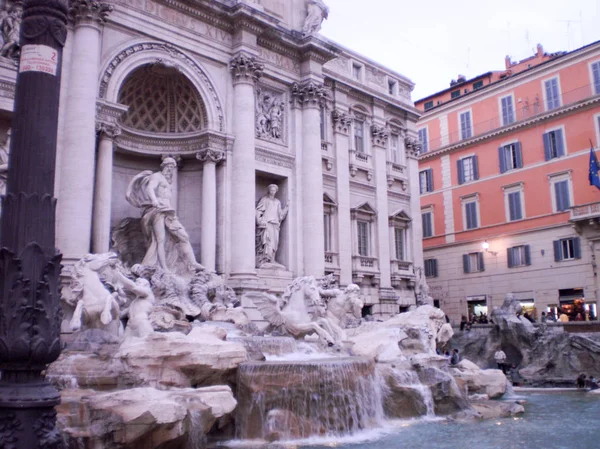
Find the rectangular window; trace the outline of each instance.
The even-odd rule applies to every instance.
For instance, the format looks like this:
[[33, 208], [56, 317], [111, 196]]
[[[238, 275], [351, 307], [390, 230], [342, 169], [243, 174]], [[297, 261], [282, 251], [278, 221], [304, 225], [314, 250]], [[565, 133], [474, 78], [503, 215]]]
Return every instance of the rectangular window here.
[[325, 214], [324, 215], [324, 248], [325, 252], [331, 252], [332, 250], [332, 245], [331, 240], [332, 234], [332, 230], [331, 215], [327, 213]]
[[428, 152], [428, 137], [427, 128], [423, 128], [418, 130], [418, 137], [420, 142], [422, 146], [422, 148], [421, 152], [423, 153]]
[[401, 161], [400, 157], [399, 140], [399, 136], [394, 134], [393, 133], [390, 137], [390, 143], [391, 159], [393, 163], [399, 164]]
[[458, 180], [459, 184], [461, 184], [475, 180], [479, 179], [477, 156], [470, 156], [457, 160]]
[[327, 140], [326, 132], [325, 115], [324, 108], [320, 108], [320, 134], [322, 142]]
[[420, 192], [422, 194], [433, 191], [433, 182], [432, 169], [426, 169], [419, 172], [419, 176]]
[[551, 110], [560, 107], [560, 96], [558, 82], [558, 78], [553, 78], [544, 82], [544, 86], [546, 97], [546, 110]]
[[353, 64], [353, 76], [356, 80], [360, 80], [361, 78], [361, 72], [362, 66], [357, 64]]
[[507, 194], [508, 204], [508, 213], [509, 221], [514, 221], [521, 220], [523, 217], [521, 199], [521, 191], [511, 192]]
[[434, 103], [432, 99], [431, 101], [424, 102], [424, 110], [426, 111], [434, 107]]
[[502, 122], [504, 126], [511, 124], [515, 121], [515, 116], [513, 106], [512, 96], [509, 96], [501, 98], [502, 118]]
[[513, 247], [507, 249], [507, 258], [508, 268], [518, 267], [531, 265], [530, 245], [521, 245]]
[[452, 99], [456, 98], [460, 96], [460, 89], [456, 90], [451, 92], [451, 99]]
[[568, 210], [571, 206], [569, 187], [569, 179], [565, 179], [559, 181], [553, 182], [554, 188], [555, 211], [559, 212]]
[[468, 202], [463, 203], [464, 205], [464, 219], [465, 227], [467, 230], [479, 228], [478, 220], [477, 205], [477, 201], [473, 200]]
[[484, 83], [483, 80], [479, 80], [473, 84], [473, 89], [476, 90], [482, 87]]
[[553, 242], [554, 250], [554, 260], [558, 262], [558, 261], [579, 259], [581, 258], [581, 247], [580, 240], [577, 236], [572, 238], [568, 238], [557, 240]]
[[425, 259], [424, 261], [425, 275], [427, 277], [436, 277], [438, 276], [437, 263], [437, 259]]
[[469, 273], [480, 272], [484, 271], [484, 261], [482, 252], [477, 252], [475, 253], [463, 254], [463, 267], [464, 273]]
[[470, 111], [467, 111], [460, 114], [460, 123], [461, 135], [461, 139], [467, 139], [471, 137], [472, 137], [471, 115]]
[[405, 231], [403, 228], [394, 228], [395, 246], [395, 256], [397, 260], [404, 261], [405, 259], [405, 251], [404, 253], [405, 239], [404, 237]]
[[423, 212], [422, 215], [422, 220], [423, 236], [424, 238], [428, 237], [432, 237], [434, 235], [433, 224], [433, 213], [431, 212]]
[[354, 125], [354, 135], [355, 151], [362, 153], [366, 152], [365, 151], [364, 144], [364, 123], [359, 120], [355, 120]]
[[516, 142], [499, 147], [499, 154], [500, 172], [503, 173], [509, 170], [520, 168], [523, 166], [522, 157], [521, 142]]
[[370, 256], [370, 223], [365, 221], [357, 221], [358, 237], [358, 252], [360, 256]]
[[594, 91], [595, 95], [600, 94], [600, 61], [593, 63], [591, 67], [592, 69], [593, 83], [594, 87]]
[[564, 144], [563, 137], [563, 133], [562, 129], [556, 129], [543, 134], [543, 141], [545, 157], [546, 161], [566, 155], [565, 154]]

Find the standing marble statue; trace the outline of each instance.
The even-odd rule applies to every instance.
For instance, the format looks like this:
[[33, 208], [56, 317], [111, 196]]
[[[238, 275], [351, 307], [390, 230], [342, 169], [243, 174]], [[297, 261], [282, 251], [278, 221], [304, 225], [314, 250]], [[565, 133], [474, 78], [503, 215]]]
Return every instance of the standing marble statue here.
[[2, 20], [0, 27], [3, 40], [3, 44], [0, 50], [0, 56], [10, 58], [18, 58], [20, 51], [20, 47], [19, 43], [22, 14], [22, 8], [21, 4], [17, 3], [9, 10], [8, 14]]
[[257, 266], [259, 267], [265, 264], [276, 264], [275, 257], [279, 244], [280, 227], [288, 212], [288, 206], [282, 207], [280, 200], [275, 197], [279, 187], [275, 184], [270, 184], [267, 189], [268, 193], [259, 200], [256, 207], [256, 222]]
[[320, 31], [323, 20], [328, 18], [329, 9], [322, 0], [307, 0], [307, 15], [303, 27], [303, 35], [306, 36], [314, 34]]
[[7, 132], [5, 143], [0, 147], [0, 195], [4, 195], [6, 192], [6, 187], [8, 172], [8, 163], [10, 147], [11, 130], [9, 129]]
[[134, 177], [128, 187], [126, 194], [127, 201], [134, 206], [142, 209], [141, 227], [147, 242], [147, 250], [141, 265], [156, 266], [166, 271], [182, 275], [191, 273], [204, 267], [197, 262], [187, 233], [178, 218], [171, 204], [171, 183], [176, 165], [175, 159], [167, 157], [163, 160], [160, 172], [145, 171]]

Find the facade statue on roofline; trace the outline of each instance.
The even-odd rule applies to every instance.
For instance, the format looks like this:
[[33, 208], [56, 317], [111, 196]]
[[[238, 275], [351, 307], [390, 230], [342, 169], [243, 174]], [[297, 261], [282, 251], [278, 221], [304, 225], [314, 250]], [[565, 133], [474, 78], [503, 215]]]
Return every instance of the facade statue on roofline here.
[[147, 170], [135, 176], [129, 184], [126, 194], [127, 201], [135, 207], [142, 209], [141, 226], [148, 247], [141, 265], [158, 267], [165, 271], [181, 275], [192, 274], [197, 270], [204, 270], [203, 266], [197, 262], [187, 233], [178, 218], [171, 204], [171, 183], [177, 164], [174, 158], [166, 157], [161, 164], [161, 171], [154, 172]]
[[266, 264], [278, 265], [275, 259], [279, 244], [280, 230], [281, 224], [285, 218], [288, 212], [288, 205], [282, 207], [280, 200], [275, 197], [279, 188], [276, 184], [270, 184], [267, 189], [268, 193], [259, 200], [256, 207], [256, 266], [260, 267]]
[[307, 15], [305, 19], [302, 32], [305, 37], [320, 32], [322, 21], [328, 18], [329, 9], [322, 0], [307, 0]]

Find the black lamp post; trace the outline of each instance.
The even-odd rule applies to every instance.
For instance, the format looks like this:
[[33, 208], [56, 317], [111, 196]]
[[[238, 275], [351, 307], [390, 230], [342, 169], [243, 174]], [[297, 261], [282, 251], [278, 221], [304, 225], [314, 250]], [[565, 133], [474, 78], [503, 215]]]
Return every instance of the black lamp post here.
[[55, 247], [55, 212], [54, 183], [62, 51], [67, 33], [67, 0], [24, 0], [21, 30], [21, 60], [17, 77], [14, 112], [12, 128], [7, 192], [3, 200], [0, 241], [0, 369], [0, 447], [17, 449], [62, 448], [60, 435], [56, 427], [56, 414], [54, 407], [61, 401], [57, 390], [45, 380], [43, 370], [60, 355], [60, 328], [62, 316], [60, 305], [60, 254]]

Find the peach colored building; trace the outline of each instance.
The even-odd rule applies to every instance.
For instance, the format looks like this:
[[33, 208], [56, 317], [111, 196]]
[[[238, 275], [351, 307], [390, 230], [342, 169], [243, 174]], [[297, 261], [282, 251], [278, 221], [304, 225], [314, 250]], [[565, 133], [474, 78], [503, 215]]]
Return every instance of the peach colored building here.
[[600, 145], [600, 41], [570, 52], [547, 54], [539, 44], [535, 56], [519, 62], [506, 58], [504, 71], [490, 72], [468, 80], [463, 75], [447, 89], [417, 101], [414, 106], [425, 112], [417, 125], [422, 151], [419, 164], [425, 269], [432, 296], [454, 322], [459, 322], [461, 315], [487, 313], [502, 303], [505, 293], [513, 292], [523, 305], [538, 316], [559, 306], [569, 312], [581, 299], [595, 316], [600, 287], [596, 258], [600, 253], [600, 190], [588, 183], [591, 144], [596, 150]]

